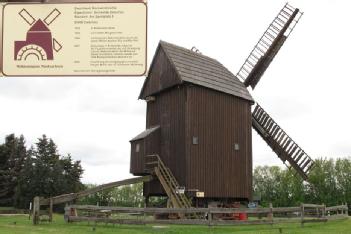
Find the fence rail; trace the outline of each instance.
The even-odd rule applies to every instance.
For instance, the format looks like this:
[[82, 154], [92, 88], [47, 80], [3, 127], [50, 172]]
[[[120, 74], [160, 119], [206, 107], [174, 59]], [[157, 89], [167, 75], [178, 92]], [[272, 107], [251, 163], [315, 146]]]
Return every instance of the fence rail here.
[[[217, 225], [271, 224], [282, 223], [301, 223], [302, 227], [305, 223], [312, 222], [325, 222], [332, 219], [341, 219], [347, 217], [348, 208], [346, 204], [337, 206], [327, 207], [325, 205], [307, 204], [301, 204], [301, 207], [272, 207], [272, 205], [268, 208], [144, 208], [122, 207], [97, 206], [87, 205], [71, 205], [65, 207], [65, 220], [69, 222], [79, 222], [81, 221], [126, 224], [183, 224], [206, 225], [212, 226]], [[163, 215], [180, 214], [176, 217], [185, 217], [184, 214], [198, 214], [196, 219], [158, 219], [151, 216]], [[234, 220], [233, 217], [246, 217], [245, 220]], [[83, 213], [89, 212], [90, 217]], [[102, 212], [105, 216], [101, 217]]]

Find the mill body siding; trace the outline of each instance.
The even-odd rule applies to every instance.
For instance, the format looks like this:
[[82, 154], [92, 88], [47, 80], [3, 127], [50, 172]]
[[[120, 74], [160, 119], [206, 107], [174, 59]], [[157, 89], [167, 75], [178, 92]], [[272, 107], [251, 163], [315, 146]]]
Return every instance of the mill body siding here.
[[[187, 188], [196, 188], [205, 193], [205, 197], [220, 198], [251, 198], [252, 194], [252, 153], [251, 149], [252, 145], [251, 139], [251, 105], [249, 102], [233, 96], [197, 86], [189, 86], [187, 89], [187, 147]], [[192, 137], [198, 137], [198, 144], [194, 145], [192, 141]], [[235, 150], [235, 143], [240, 149]]]
[[[181, 186], [185, 186], [186, 190], [196, 190], [204, 192], [205, 198], [222, 199], [239, 199], [250, 200], [252, 195], [251, 106], [252, 102], [250, 96], [236, 80], [230, 80], [231, 73], [223, 68], [221, 64], [207, 57], [190, 52], [184, 49], [163, 44], [158, 47], [147, 78], [140, 94], [139, 98], [152, 101], [147, 101], [146, 130], [159, 126], [158, 137], [152, 137], [156, 131], [141, 139], [131, 140], [131, 166], [130, 171], [135, 175], [140, 175], [144, 173], [142, 165], [144, 156], [151, 152], [159, 154], [165, 165], [169, 167]], [[161, 195], [165, 194], [159, 182], [155, 180], [144, 184], [144, 196]], [[143, 153], [135, 153], [134, 149], [136, 144], [144, 145]], [[205, 63], [203, 73], [199, 64]], [[187, 67], [190, 63], [196, 65], [192, 68]], [[210, 74], [214, 74], [213, 80]], [[196, 137], [197, 143], [193, 142]], [[190, 57], [194, 55], [194, 60]]]

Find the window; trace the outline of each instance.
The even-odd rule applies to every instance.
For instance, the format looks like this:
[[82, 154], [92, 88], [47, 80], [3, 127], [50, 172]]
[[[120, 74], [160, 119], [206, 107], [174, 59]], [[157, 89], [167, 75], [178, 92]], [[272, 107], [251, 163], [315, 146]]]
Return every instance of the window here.
[[238, 143], [237, 143], [234, 144], [234, 148], [237, 152], [240, 148]]
[[137, 143], [135, 148], [135, 152], [138, 153], [140, 150], [140, 145], [141, 144]]
[[198, 137], [194, 136], [193, 135], [192, 144], [194, 145], [198, 145]]

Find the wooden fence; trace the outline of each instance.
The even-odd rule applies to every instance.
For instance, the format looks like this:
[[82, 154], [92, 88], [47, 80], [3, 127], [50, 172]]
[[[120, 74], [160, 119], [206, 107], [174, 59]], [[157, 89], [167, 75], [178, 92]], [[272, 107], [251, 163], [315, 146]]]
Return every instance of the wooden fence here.
[[[282, 207], [256, 208], [190, 208], [186, 209], [180, 208], [141, 208], [119, 207], [96, 206], [84, 205], [71, 205], [65, 207], [65, 220], [68, 222], [74, 222], [85, 221], [97, 223], [101, 222], [105, 223], [122, 224], [192, 224], [213, 226], [214, 225], [263, 224], [269, 224], [294, 222], [301, 223], [302, 227], [304, 223], [313, 222], [325, 222], [331, 219], [347, 218], [348, 214], [348, 208], [346, 204], [338, 206], [328, 207], [324, 205], [308, 204], [302, 204], [298, 207]], [[159, 218], [164, 217], [165, 219]]]
[[[52, 220], [53, 206], [57, 204], [68, 203], [86, 196], [93, 194], [97, 192], [116, 187], [133, 184], [138, 183], [151, 181], [153, 177], [150, 175], [145, 175], [147, 176], [142, 176], [109, 183], [100, 185], [86, 190], [75, 193], [64, 194], [48, 198], [34, 197], [33, 202], [33, 207], [32, 211], [33, 219], [33, 224], [38, 224], [43, 214], [48, 217], [44, 219], [51, 222]], [[42, 211], [41, 206], [49, 206], [48, 211]]]

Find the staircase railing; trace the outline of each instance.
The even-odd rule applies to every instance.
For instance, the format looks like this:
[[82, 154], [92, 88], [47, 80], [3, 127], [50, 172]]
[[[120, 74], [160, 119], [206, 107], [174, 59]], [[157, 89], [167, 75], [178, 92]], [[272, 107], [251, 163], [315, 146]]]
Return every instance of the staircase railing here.
[[174, 208], [191, 208], [191, 202], [186, 196], [183, 191], [180, 191], [181, 187], [172, 173], [169, 168], [165, 166], [159, 155], [155, 154], [153, 155], [147, 155], [145, 161], [146, 166], [145, 167], [148, 173], [155, 174], [158, 178], [166, 193], [170, 199]]

